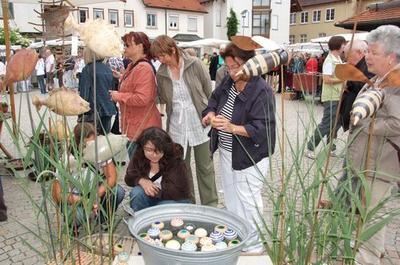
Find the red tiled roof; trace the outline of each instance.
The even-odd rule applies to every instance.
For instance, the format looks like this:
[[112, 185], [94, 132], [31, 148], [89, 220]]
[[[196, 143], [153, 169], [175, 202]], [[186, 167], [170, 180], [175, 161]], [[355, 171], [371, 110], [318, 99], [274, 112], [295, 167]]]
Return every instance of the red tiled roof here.
[[387, 24], [391, 24], [398, 25], [400, 24], [400, 6], [391, 8], [383, 9], [379, 9], [377, 10], [373, 9], [369, 9], [364, 11], [357, 15], [344, 20], [337, 23], [336, 26], [347, 28], [351, 28], [353, 24], [357, 21], [357, 28], [363, 30], [370, 30], [376, 26]]
[[301, 6], [304, 7], [310, 6], [323, 4], [327, 4], [339, 2], [343, 2], [346, 0], [299, 0]]
[[147, 7], [157, 8], [168, 9], [176, 10], [189, 11], [196, 12], [207, 13], [205, 7], [200, 4], [198, 0], [143, 0], [144, 5]]

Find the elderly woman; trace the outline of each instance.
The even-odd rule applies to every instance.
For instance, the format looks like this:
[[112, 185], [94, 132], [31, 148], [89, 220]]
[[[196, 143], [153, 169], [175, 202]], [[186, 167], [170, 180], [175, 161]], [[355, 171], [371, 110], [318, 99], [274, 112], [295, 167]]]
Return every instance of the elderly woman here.
[[223, 55], [229, 74], [222, 80], [221, 85], [215, 89], [208, 103], [208, 107], [203, 112], [204, 117], [202, 121], [204, 125], [212, 124], [211, 137], [211, 150], [213, 154], [218, 148], [220, 157], [219, 169], [223, 187], [225, 204], [228, 210], [252, 222], [252, 232], [253, 238], [245, 251], [252, 253], [261, 253], [264, 249], [257, 236], [257, 226], [262, 226], [262, 220], [259, 212], [263, 212], [262, 190], [264, 177], [268, 174], [269, 158], [274, 153], [275, 139], [275, 104], [273, 91], [261, 77], [254, 77], [247, 81], [239, 80], [236, 75], [241, 66], [249, 59], [255, 55], [253, 51], [242, 50], [232, 43], [227, 46]]
[[[200, 59], [188, 55], [180, 50], [173, 39], [165, 35], [156, 38], [151, 46], [152, 54], [159, 59], [162, 64], [157, 73], [157, 79], [160, 99], [162, 103], [166, 103], [166, 109], [168, 117], [167, 124], [167, 131], [174, 142], [179, 144], [184, 148], [185, 160], [188, 169], [190, 169], [190, 162], [191, 148], [193, 148], [195, 157], [196, 167], [196, 173], [201, 201], [202, 205], [217, 206], [218, 200], [216, 189], [214, 168], [210, 152], [208, 147], [209, 141], [207, 134], [209, 129], [203, 127], [201, 123], [202, 111], [207, 105], [208, 98], [211, 94], [211, 80], [204, 65]], [[189, 170], [189, 177], [192, 180], [191, 170]], [[194, 194], [192, 193], [192, 200], [194, 201]], [[194, 182], [190, 181], [192, 188]], [[191, 188], [191, 192], [195, 189]]]
[[93, 51], [86, 47], [84, 51], [84, 56], [85, 66], [82, 71], [79, 83], [79, 92], [81, 97], [90, 103], [91, 111], [82, 116], [81, 120], [79, 121], [94, 122], [94, 89], [93, 85], [94, 76], [96, 76], [96, 106], [98, 115], [97, 120], [97, 132], [104, 135], [109, 133], [111, 128], [111, 122], [112, 116], [116, 114], [116, 108], [108, 96], [108, 92], [112, 87], [113, 78], [112, 73], [108, 66], [103, 63], [104, 58], [97, 56]]
[[124, 55], [131, 60], [131, 62], [123, 75], [114, 71], [114, 75], [120, 78], [120, 84], [119, 91], [110, 91], [111, 99], [120, 104], [122, 133], [127, 135], [130, 141], [128, 144], [128, 154], [130, 159], [132, 157], [136, 148], [136, 140], [144, 129], [151, 127], [161, 127], [161, 116], [157, 108], [155, 103], [157, 95], [157, 91], [155, 75], [155, 70], [151, 64], [150, 43], [148, 36], [142, 32], [131, 32], [124, 35], [122, 39], [124, 43], [125, 49]]
[[[365, 58], [369, 71], [376, 75], [372, 80], [375, 89], [380, 90], [385, 94], [381, 107], [376, 112], [374, 117], [361, 120], [354, 126], [350, 129], [348, 153], [348, 164], [353, 174], [365, 178], [366, 185], [364, 189], [368, 199], [363, 207], [370, 211], [386, 198], [388, 198], [394, 182], [400, 178], [400, 163], [399, 159], [400, 153], [400, 88], [392, 86], [394, 84], [384, 85], [386, 77], [391, 71], [400, 68], [400, 28], [390, 25], [386, 25], [378, 27], [367, 35], [368, 51]], [[377, 265], [381, 264], [380, 258], [382, 253], [384, 253], [385, 233], [385, 227], [361, 245], [356, 257], [356, 261], [360, 264], [371, 264]], [[358, 95], [358, 98], [366, 93], [371, 87], [365, 86]], [[367, 220], [367, 225], [371, 224], [371, 220]]]

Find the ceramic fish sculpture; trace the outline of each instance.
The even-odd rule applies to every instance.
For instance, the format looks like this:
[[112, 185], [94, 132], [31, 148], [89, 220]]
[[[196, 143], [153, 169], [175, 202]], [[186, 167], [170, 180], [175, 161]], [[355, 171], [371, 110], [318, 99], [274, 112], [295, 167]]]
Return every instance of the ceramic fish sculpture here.
[[[105, 136], [101, 135], [97, 136], [97, 140], [98, 156], [97, 154], [98, 163], [104, 162], [110, 159], [126, 148], [128, 140], [127, 136], [121, 135], [109, 134]], [[94, 140], [87, 143], [85, 148], [83, 151], [83, 160], [96, 164], [95, 153], [95, 142]]]
[[243, 79], [248, 79], [255, 76], [259, 76], [265, 74], [269, 72], [274, 68], [282, 64], [287, 63], [288, 59], [288, 53], [284, 50], [277, 50], [279, 51], [274, 51], [262, 54], [258, 54], [250, 59], [244, 64], [236, 75]]
[[68, 126], [67, 128], [65, 124], [63, 121], [59, 120], [56, 121], [56, 122], [52, 124], [49, 130], [51, 135], [58, 141], [65, 140], [69, 138], [70, 132]]
[[381, 107], [384, 97], [384, 92], [375, 88], [371, 88], [358, 96], [354, 102], [352, 108], [351, 117], [351, 121], [353, 126], [357, 125], [360, 120], [365, 118], [370, 117]]
[[66, 31], [78, 32], [81, 39], [89, 49], [93, 51], [102, 58], [108, 57], [119, 56], [122, 54], [122, 47], [121, 38], [113, 26], [109, 24], [104, 20], [98, 19], [81, 24], [77, 24], [74, 18], [70, 15], [66, 20], [64, 24]]
[[23, 49], [19, 50], [12, 56], [7, 64], [6, 69], [6, 73], [3, 84], [5, 86], [14, 82], [21, 81], [27, 79], [31, 74], [35, 68], [38, 59], [38, 55], [35, 50], [29, 49]]
[[32, 102], [36, 107], [39, 112], [41, 106], [45, 105], [52, 111], [57, 114], [62, 115], [69, 116], [73, 116], [85, 113], [90, 110], [90, 104], [79, 96], [79, 94], [71, 90], [62, 88], [63, 89], [57, 89], [52, 91], [49, 97], [45, 99], [41, 99], [36, 96], [33, 97]]

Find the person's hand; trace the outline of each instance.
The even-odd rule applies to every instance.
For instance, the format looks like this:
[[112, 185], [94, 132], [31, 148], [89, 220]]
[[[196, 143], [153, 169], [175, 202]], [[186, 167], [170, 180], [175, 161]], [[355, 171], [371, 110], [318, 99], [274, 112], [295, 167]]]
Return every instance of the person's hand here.
[[221, 115], [217, 115], [213, 120], [212, 123], [212, 127], [218, 130], [230, 133], [234, 132], [233, 131], [233, 124], [226, 118]]
[[118, 91], [109, 90], [109, 93], [111, 98], [114, 102], [118, 101], [116, 99], [116, 94], [117, 96]]
[[215, 117], [215, 113], [214, 112], [210, 112], [204, 117], [203, 117], [202, 121], [201, 121], [203, 125], [204, 126], [208, 126]]
[[92, 210], [93, 214], [97, 215], [98, 213], [99, 208], [98, 210], [98, 204], [94, 203], [96, 204], [93, 204], [93, 206]]
[[145, 179], [143, 178], [139, 180], [139, 185], [143, 188], [146, 195], [152, 197], [156, 197], [157, 195], [160, 191], [159, 187], [158, 187], [149, 179]]

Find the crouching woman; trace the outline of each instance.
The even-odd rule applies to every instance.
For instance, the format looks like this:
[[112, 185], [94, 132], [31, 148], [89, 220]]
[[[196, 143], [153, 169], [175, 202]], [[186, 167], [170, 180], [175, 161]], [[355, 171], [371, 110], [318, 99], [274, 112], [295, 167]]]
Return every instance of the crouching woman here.
[[126, 185], [133, 187], [130, 193], [130, 206], [135, 212], [145, 208], [157, 205], [169, 203], [190, 203], [190, 196], [191, 192], [188, 177], [188, 172], [183, 157], [183, 149], [180, 145], [173, 142], [171, 138], [166, 132], [159, 128], [152, 127], [143, 131], [137, 142], [138, 146], [136, 151], [128, 166], [125, 178]]

